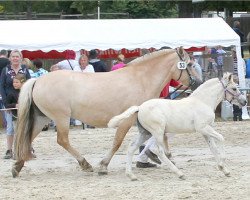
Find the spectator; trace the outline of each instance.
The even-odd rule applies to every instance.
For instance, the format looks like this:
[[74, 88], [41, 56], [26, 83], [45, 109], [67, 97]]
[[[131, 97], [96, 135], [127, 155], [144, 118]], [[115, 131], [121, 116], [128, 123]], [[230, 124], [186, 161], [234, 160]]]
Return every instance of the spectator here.
[[0, 75], [1, 73], [3, 68], [7, 66], [9, 63], [10, 65], [10, 62], [8, 58], [8, 51], [4, 50], [1, 50], [0, 53]]
[[[236, 83], [239, 83], [238, 72], [237, 58], [236, 54], [236, 50], [234, 49], [232, 50], [233, 64], [233, 70], [234, 78]], [[242, 121], [242, 108], [238, 107], [240, 106], [234, 105], [233, 106], [233, 120], [235, 121], [240, 120], [238, 121]], [[242, 59], [243, 66], [245, 73], [246, 71], [245, 61], [241, 58], [239, 59]]]
[[[0, 53], [0, 74], [1, 76], [2, 69], [8, 65], [9, 63], [10, 65], [10, 62], [8, 58], [8, 51], [4, 50], [1, 50]], [[3, 126], [5, 127], [6, 125], [5, 114], [2, 110], [1, 113], [3, 121]], [[1, 96], [0, 97], [0, 109], [4, 108], [3, 103]]]
[[52, 65], [50, 69], [51, 72], [54, 71], [60, 70], [61, 69], [57, 66], [59, 65]]
[[[48, 73], [49, 72], [42, 67], [43, 64], [41, 60], [39, 59], [35, 59], [33, 62], [34, 65], [36, 69], [36, 72], [34, 73], [34, 77], [37, 78]], [[45, 125], [42, 130], [43, 131], [47, 131], [49, 127], [49, 125]]]
[[[15, 90], [13, 86], [13, 78], [18, 74], [24, 74], [27, 80], [28, 78], [29, 80], [30, 76], [29, 72], [26, 67], [27, 66], [21, 65], [21, 63], [23, 58], [21, 52], [17, 50], [13, 50], [10, 54], [10, 64], [8, 65], [2, 70], [0, 82], [0, 89], [3, 100], [4, 105], [6, 105], [6, 99], [9, 94]], [[6, 153], [4, 157], [6, 159], [11, 159], [13, 155], [12, 150], [14, 135], [14, 129], [12, 119], [12, 114], [8, 111], [6, 111], [6, 116], [7, 126], [6, 130], [7, 134], [7, 149]]]
[[39, 77], [43, 75], [48, 73], [49, 72], [42, 67], [43, 64], [41, 60], [39, 59], [35, 59], [33, 62], [34, 65], [36, 69], [36, 72], [34, 74], [35, 77]]
[[250, 53], [250, 31], [247, 36], [248, 47], [249, 55]]
[[206, 73], [206, 78], [209, 79], [217, 77], [218, 73], [217, 67], [217, 63], [216, 63], [214, 58], [211, 58], [215, 56], [212, 56], [208, 59], [208, 63]]
[[51, 66], [51, 71], [54, 71], [59, 69], [60, 70], [73, 70], [73, 67], [79, 64], [78, 63], [75, 59], [76, 58], [76, 54], [75, 52], [71, 50], [67, 50], [66, 53], [65, 60], [61, 61], [56, 64]]
[[82, 72], [90, 72], [94, 73], [95, 72], [93, 66], [90, 64], [89, 63], [88, 57], [87, 56], [83, 54], [83, 55], [80, 56], [78, 63], [78, 65], [73, 67], [74, 72], [75, 71]]
[[151, 52], [147, 49], [141, 49], [140, 52], [140, 56], [143, 56]]
[[30, 74], [31, 78], [35, 78], [35, 75], [33, 70], [32, 69], [33, 65], [31, 61], [29, 61], [31, 60], [27, 58], [23, 58], [22, 63], [22, 64], [26, 66]]
[[190, 55], [190, 64], [195, 71], [194, 73], [196, 73], [198, 80], [199, 78], [202, 83], [203, 81], [203, 75], [202, 68], [193, 55]]
[[[84, 72], [95, 73], [93, 66], [90, 64], [89, 63], [88, 57], [87, 56], [83, 54], [83, 55], [80, 56], [79, 61], [79, 65], [78, 65], [74, 67], [74, 71], [80, 72]], [[72, 123], [79, 123], [79, 121], [77, 120], [75, 120], [71, 119], [75, 122]], [[94, 128], [93, 126], [87, 125], [87, 128]], [[84, 130], [84, 123], [82, 123], [83, 127]]]
[[224, 56], [226, 53], [227, 52], [222, 49], [222, 46], [218, 46], [216, 51], [217, 55], [217, 60], [216, 58], [217, 62], [217, 68], [218, 78], [222, 78], [223, 74], [224, 57]]
[[[243, 43], [241, 42], [245, 42], [244, 34], [241, 30], [241, 26], [239, 21], [234, 21], [233, 28], [234, 31], [238, 34], [240, 38], [240, 42]], [[241, 53], [243, 59], [244, 57], [243, 46], [242, 48], [241, 46]]]
[[124, 63], [125, 59], [125, 56], [123, 54], [119, 54], [117, 57], [117, 59], [116, 64], [112, 66], [112, 70], [111, 68], [112, 71], [115, 70], [122, 68], [127, 64]]
[[89, 64], [90, 64], [94, 67], [94, 71], [97, 72], [107, 72], [107, 67], [105, 63], [99, 59], [98, 58], [98, 54], [97, 50], [94, 49], [90, 51], [89, 54]]

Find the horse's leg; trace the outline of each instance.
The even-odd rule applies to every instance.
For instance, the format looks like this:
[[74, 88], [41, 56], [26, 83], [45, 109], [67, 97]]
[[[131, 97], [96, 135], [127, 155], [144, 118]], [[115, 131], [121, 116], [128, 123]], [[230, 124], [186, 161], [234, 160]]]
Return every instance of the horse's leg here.
[[[230, 175], [230, 171], [226, 168], [225, 163], [225, 155], [224, 144], [224, 139], [222, 135], [217, 132], [210, 126], [206, 126], [206, 127], [198, 131], [199, 132], [201, 132], [205, 139], [208, 144], [211, 151], [215, 157], [216, 160], [219, 168], [226, 176], [228, 176]], [[215, 138], [217, 141], [217, 146], [214, 140]]]
[[126, 170], [126, 174], [132, 181], [137, 180], [137, 177], [133, 174], [132, 169], [132, 158], [134, 154], [134, 153], [139, 147], [142, 144], [151, 137], [151, 134], [149, 134], [139, 133], [130, 144], [128, 148], [127, 157]]
[[107, 174], [107, 167], [110, 162], [110, 161], [115, 153], [119, 148], [123, 140], [129, 129], [130, 129], [134, 122], [134, 118], [132, 119], [124, 121], [121, 125], [120, 124], [116, 132], [115, 137], [114, 139], [112, 148], [108, 153], [104, 159], [102, 159], [101, 163], [100, 161], [98, 173], [99, 175], [103, 175]]
[[[31, 142], [35, 139], [35, 137], [39, 134], [46, 123], [48, 123], [49, 119], [47, 117], [43, 116], [39, 116], [39, 114], [35, 111], [34, 117], [34, 121], [32, 133]], [[17, 177], [19, 173], [23, 167], [25, 162], [25, 160], [17, 160], [14, 164], [12, 168], [12, 175], [13, 177]]]
[[69, 133], [69, 120], [71, 119], [67, 118], [69, 119], [64, 119], [56, 120], [57, 128], [57, 140], [58, 144], [64, 148], [66, 150], [74, 157], [75, 157], [79, 164], [83, 170], [90, 171], [92, 172], [93, 170], [92, 166], [87, 162], [85, 158], [80, 155], [79, 152], [74, 149], [70, 144], [68, 135]]
[[164, 139], [165, 135], [161, 133], [163, 132], [158, 128], [158, 132], [152, 132], [152, 134], [155, 138], [157, 142], [158, 147], [158, 151], [156, 151], [156, 153], [159, 157], [161, 161], [167, 165], [173, 172], [177, 174], [180, 179], [185, 179], [184, 175], [171, 161], [166, 155], [165, 152], [167, 152], [167, 150]]

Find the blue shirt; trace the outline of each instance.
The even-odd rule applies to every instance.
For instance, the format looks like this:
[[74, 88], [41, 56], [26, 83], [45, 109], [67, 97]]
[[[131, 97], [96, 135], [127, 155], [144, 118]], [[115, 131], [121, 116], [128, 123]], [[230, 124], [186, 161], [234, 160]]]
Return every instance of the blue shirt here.
[[43, 75], [48, 73], [48, 71], [42, 68], [39, 69], [34, 73], [34, 77], [38, 78], [39, 77]]

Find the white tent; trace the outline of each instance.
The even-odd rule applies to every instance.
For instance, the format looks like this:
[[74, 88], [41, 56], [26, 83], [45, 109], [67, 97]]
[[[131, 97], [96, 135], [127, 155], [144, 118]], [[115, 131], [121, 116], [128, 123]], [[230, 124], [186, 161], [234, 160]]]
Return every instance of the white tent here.
[[[111, 49], [119, 50], [123, 48], [131, 50], [138, 48], [151, 48], [149, 47], [159, 48], [163, 46], [167, 46], [173, 48], [184, 46], [184, 48], [195, 47], [213, 46], [220, 45], [225, 47], [232, 46], [236, 46], [237, 58], [241, 57], [240, 38], [222, 18], [180, 18], [178, 19], [132, 19], [110, 20], [34, 20], [0, 21], [0, 49], [38, 50], [47, 51], [55, 50], [62, 51], [69, 49], [77, 51], [84, 49], [88, 50], [97, 48], [102, 50]], [[238, 59], [238, 70], [241, 87], [245, 88], [245, 80], [242, 59]]]
[[[55, 50], [62, 51], [69, 49], [77, 51], [84, 49], [88, 50], [97, 48], [101, 50], [112, 49], [119, 50], [123, 48], [131, 50], [138, 48], [159, 48], [163, 46], [174, 48], [181, 46], [185, 48], [194, 47], [215, 46], [220, 45], [225, 47], [232, 46], [236, 46], [237, 58], [241, 58], [240, 38], [222, 18], [181, 18], [179, 19], [132, 19], [110, 20], [34, 20], [0, 21], [0, 49], [38, 50], [47, 51]], [[238, 59], [238, 70], [241, 87], [245, 88], [245, 80], [242, 59]]]
[[81, 49], [89, 50], [96, 48], [104, 50], [111, 48], [114, 49], [128, 48], [126, 49], [144, 48], [168, 46], [174, 48], [179, 46], [190, 47], [217, 46], [215, 45], [229, 46], [234, 45], [239, 46], [240, 42], [239, 38], [231, 28], [220, 18], [183, 18], [181, 19], [133, 19], [111, 20], [34, 20], [0, 21], [1, 32], [0, 33], [0, 48], [8, 49], [33, 50], [38, 50], [47, 51], [54, 50], [63, 51], [66, 49], [71, 49], [77, 51]]

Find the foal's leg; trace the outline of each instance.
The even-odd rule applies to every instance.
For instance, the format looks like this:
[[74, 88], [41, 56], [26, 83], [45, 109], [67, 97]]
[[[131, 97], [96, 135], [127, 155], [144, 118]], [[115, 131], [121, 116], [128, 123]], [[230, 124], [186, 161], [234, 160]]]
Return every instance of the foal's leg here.
[[[164, 141], [163, 139], [166, 150], [166, 155], [169, 159], [173, 157], [172, 156], [169, 146], [167, 133], [165, 133], [164, 136]], [[172, 160], [171, 161], [174, 163]]]
[[[35, 138], [41, 131], [44, 126], [49, 120], [47, 117], [42, 116], [38, 116], [38, 115], [36, 112], [34, 115], [34, 123], [32, 133], [31, 143]], [[25, 160], [17, 160], [14, 164], [12, 168], [12, 175], [14, 178], [18, 176], [19, 173], [23, 167], [25, 162]]]
[[[166, 156], [169, 158], [173, 157], [172, 156], [169, 146], [168, 141], [167, 133], [165, 133], [164, 136], [164, 142], [166, 149]], [[137, 118], [137, 123], [138, 129], [141, 134], [145, 134], [150, 135], [152, 134], [142, 126], [138, 119]]]
[[155, 138], [157, 142], [158, 148], [157, 154], [162, 162], [164, 162], [173, 172], [177, 174], [180, 179], [185, 179], [184, 174], [172, 163], [166, 155], [165, 152], [167, 152], [167, 148], [164, 141], [164, 134], [162, 134], [162, 132], [158, 127], [158, 131], [156, 131], [152, 132], [152, 134]]
[[[199, 132], [201, 132], [205, 139], [208, 144], [211, 151], [215, 157], [216, 160], [219, 168], [226, 176], [228, 176], [230, 175], [230, 171], [226, 168], [225, 163], [225, 155], [224, 144], [224, 139], [222, 135], [217, 132], [210, 126], [206, 126], [206, 127], [198, 131]], [[217, 141], [217, 146], [214, 140], [215, 138]]]
[[152, 136], [151, 134], [143, 134], [139, 133], [130, 144], [128, 148], [127, 157], [126, 170], [126, 174], [132, 181], [137, 180], [137, 177], [133, 174], [132, 169], [132, 158], [134, 154], [134, 152], [138, 149], [141, 144], [142, 144]]
[[100, 175], [104, 175], [108, 173], [107, 171], [107, 167], [110, 162], [110, 161], [115, 153], [119, 148], [123, 140], [129, 129], [130, 129], [134, 122], [134, 116], [131, 120], [131, 118], [123, 122], [118, 128], [116, 132], [115, 137], [114, 139], [112, 148], [108, 153], [104, 159], [102, 159], [101, 163], [100, 161], [98, 173]]
[[69, 120], [71, 119], [67, 118], [69, 119], [61, 119], [57, 121], [56, 120], [57, 128], [57, 140], [58, 144], [64, 148], [66, 150], [74, 157], [75, 157], [79, 164], [83, 170], [90, 171], [92, 172], [93, 170], [92, 166], [87, 162], [85, 158], [80, 155], [78, 151], [77, 151], [70, 145], [68, 136], [69, 132]]

